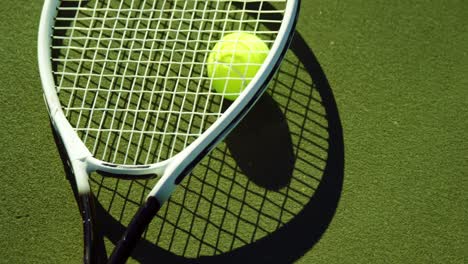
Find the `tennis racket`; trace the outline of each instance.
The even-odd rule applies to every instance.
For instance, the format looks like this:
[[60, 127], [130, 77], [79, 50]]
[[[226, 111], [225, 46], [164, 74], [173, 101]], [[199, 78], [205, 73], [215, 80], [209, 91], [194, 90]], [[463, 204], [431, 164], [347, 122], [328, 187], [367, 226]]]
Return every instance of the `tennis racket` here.
[[[299, 8], [299, 0], [125, 0], [46, 0], [42, 11], [38, 39], [38, 60], [44, 96], [54, 132], [65, 152], [67, 163], [71, 171], [83, 220], [84, 238], [84, 263], [107, 262], [107, 258], [97, 257], [93, 204], [93, 197], [88, 178], [95, 171], [104, 177], [131, 179], [159, 178], [108, 259], [108, 263], [125, 263], [148, 225], [175, 188], [202, 158], [236, 126], [263, 93], [285, 54], [293, 34]], [[226, 99], [227, 93], [211, 89], [216, 78], [227, 81], [236, 77], [209, 77], [207, 73], [208, 58], [215, 44], [228, 33], [243, 32], [255, 35], [263, 40], [270, 49], [262, 65], [251, 64], [260, 68], [253, 78], [241, 78], [245, 86], [234, 101]], [[268, 24], [276, 25], [277, 30], [270, 30]], [[266, 5], [275, 7], [265, 10]]]

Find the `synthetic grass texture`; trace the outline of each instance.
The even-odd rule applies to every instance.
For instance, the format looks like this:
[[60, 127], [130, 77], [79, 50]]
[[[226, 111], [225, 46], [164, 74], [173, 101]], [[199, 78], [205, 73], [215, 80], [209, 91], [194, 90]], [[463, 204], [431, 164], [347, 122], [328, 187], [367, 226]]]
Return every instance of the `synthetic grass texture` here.
[[[468, 38], [463, 26], [468, 15], [466, 3], [458, 1], [423, 3], [403, 3], [346, 1], [303, 1], [298, 30], [318, 57], [336, 96], [344, 130], [346, 155], [345, 179], [341, 199], [335, 216], [322, 239], [300, 259], [298, 263], [406, 263], [410, 262], [463, 263], [467, 257], [462, 248], [466, 248], [467, 184], [466, 178], [468, 151], [466, 146], [467, 77], [463, 69], [468, 65], [466, 47]], [[36, 41], [41, 1], [11, 1], [3, 3], [1, 11], [3, 21], [0, 25], [0, 68], [2, 72], [0, 88], [1, 112], [1, 163], [2, 177], [0, 205], [1, 229], [1, 263], [80, 263], [82, 255], [81, 221], [53, 141], [42, 96], [36, 61]], [[174, 240], [173, 253], [182, 254], [188, 240]], [[247, 228], [238, 230], [240, 236], [252, 234]], [[267, 226], [274, 229], [276, 222]]]

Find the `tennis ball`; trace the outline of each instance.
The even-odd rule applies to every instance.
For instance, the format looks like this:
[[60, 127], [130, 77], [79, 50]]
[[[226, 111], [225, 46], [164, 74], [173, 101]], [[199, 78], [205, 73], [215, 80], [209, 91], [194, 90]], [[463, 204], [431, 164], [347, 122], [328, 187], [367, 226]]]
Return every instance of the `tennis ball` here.
[[212, 83], [214, 90], [221, 94], [226, 98], [230, 100], [235, 100], [238, 96], [245, 88], [256, 74], [266, 58], [268, 54], [269, 50], [268, 46], [258, 37], [252, 34], [241, 32], [229, 34], [223, 37], [214, 47], [208, 58], [207, 73], [210, 78], [213, 78]]

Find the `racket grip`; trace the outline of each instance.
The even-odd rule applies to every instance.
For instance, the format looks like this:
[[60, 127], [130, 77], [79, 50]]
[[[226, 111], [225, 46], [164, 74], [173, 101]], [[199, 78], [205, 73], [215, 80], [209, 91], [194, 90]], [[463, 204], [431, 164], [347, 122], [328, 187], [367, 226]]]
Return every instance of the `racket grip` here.
[[112, 253], [109, 259], [109, 264], [121, 264], [126, 263], [127, 259], [129, 258], [131, 253], [136, 246], [150, 222], [157, 213], [161, 206], [158, 200], [154, 197], [149, 196], [145, 204], [140, 208], [133, 219], [129, 225], [122, 238], [117, 244]]
[[96, 228], [94, 203], [92, 194], [88, 193], [90, 194], [85, 195], [81, 195], [77, 198], [79, 203], [83, 221], [84, 246], [84, 250], [83, 263], [88, 264], [103, 263], [107, 262], [107, 257], [105, 253], [105, 249], [104, 242], [98, 228]]

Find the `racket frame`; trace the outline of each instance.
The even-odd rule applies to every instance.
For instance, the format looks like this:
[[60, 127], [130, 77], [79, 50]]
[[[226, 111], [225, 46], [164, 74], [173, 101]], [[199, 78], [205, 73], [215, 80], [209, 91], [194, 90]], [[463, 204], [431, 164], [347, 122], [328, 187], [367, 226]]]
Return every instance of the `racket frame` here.
[[[47, 106], [52, 125], [64, 146], [74, 175], [78, 194], [85, 203], [84, 208], [90, 207], [88, 197], [92, 196], [88, 179], [91, 172], [97, 172], [105, 176], [134, 179], [161, 176], [159, 180], [148, 196], [147, 200], [140, 215], [135, 217], [136, 220], [145, 218], [144, 228], [164, 202], [169, 198], [173, 190], [201, 159], [211, 151], [243, 118], [267, 88], [269, 82], [278, 69], [292, 39], [299, 10], [300, 0], [289, 0], [286, 4], [283, 22], [280, 27], [276, 38], [265, 61], [254, 78], [239, 96], [216, 122], [212, 124], [205, 132], [183, 150], [174, 156], [164, 161], [146, 165], [128, 165], [114, 164], [96, 159], [81, 140], [76, 132], [68, 121], [61, 107], [54, 80], [51, 60], [53, 28], [60, 0], [45, 0], [40, 21], [38, 37], [38, 56], [39, 68], [44, 95], [44, 99]], [[91, 220], [86, 211], [83, 215], [83, 222]], [[134, 220], [129, 226], [135, 226]]]

